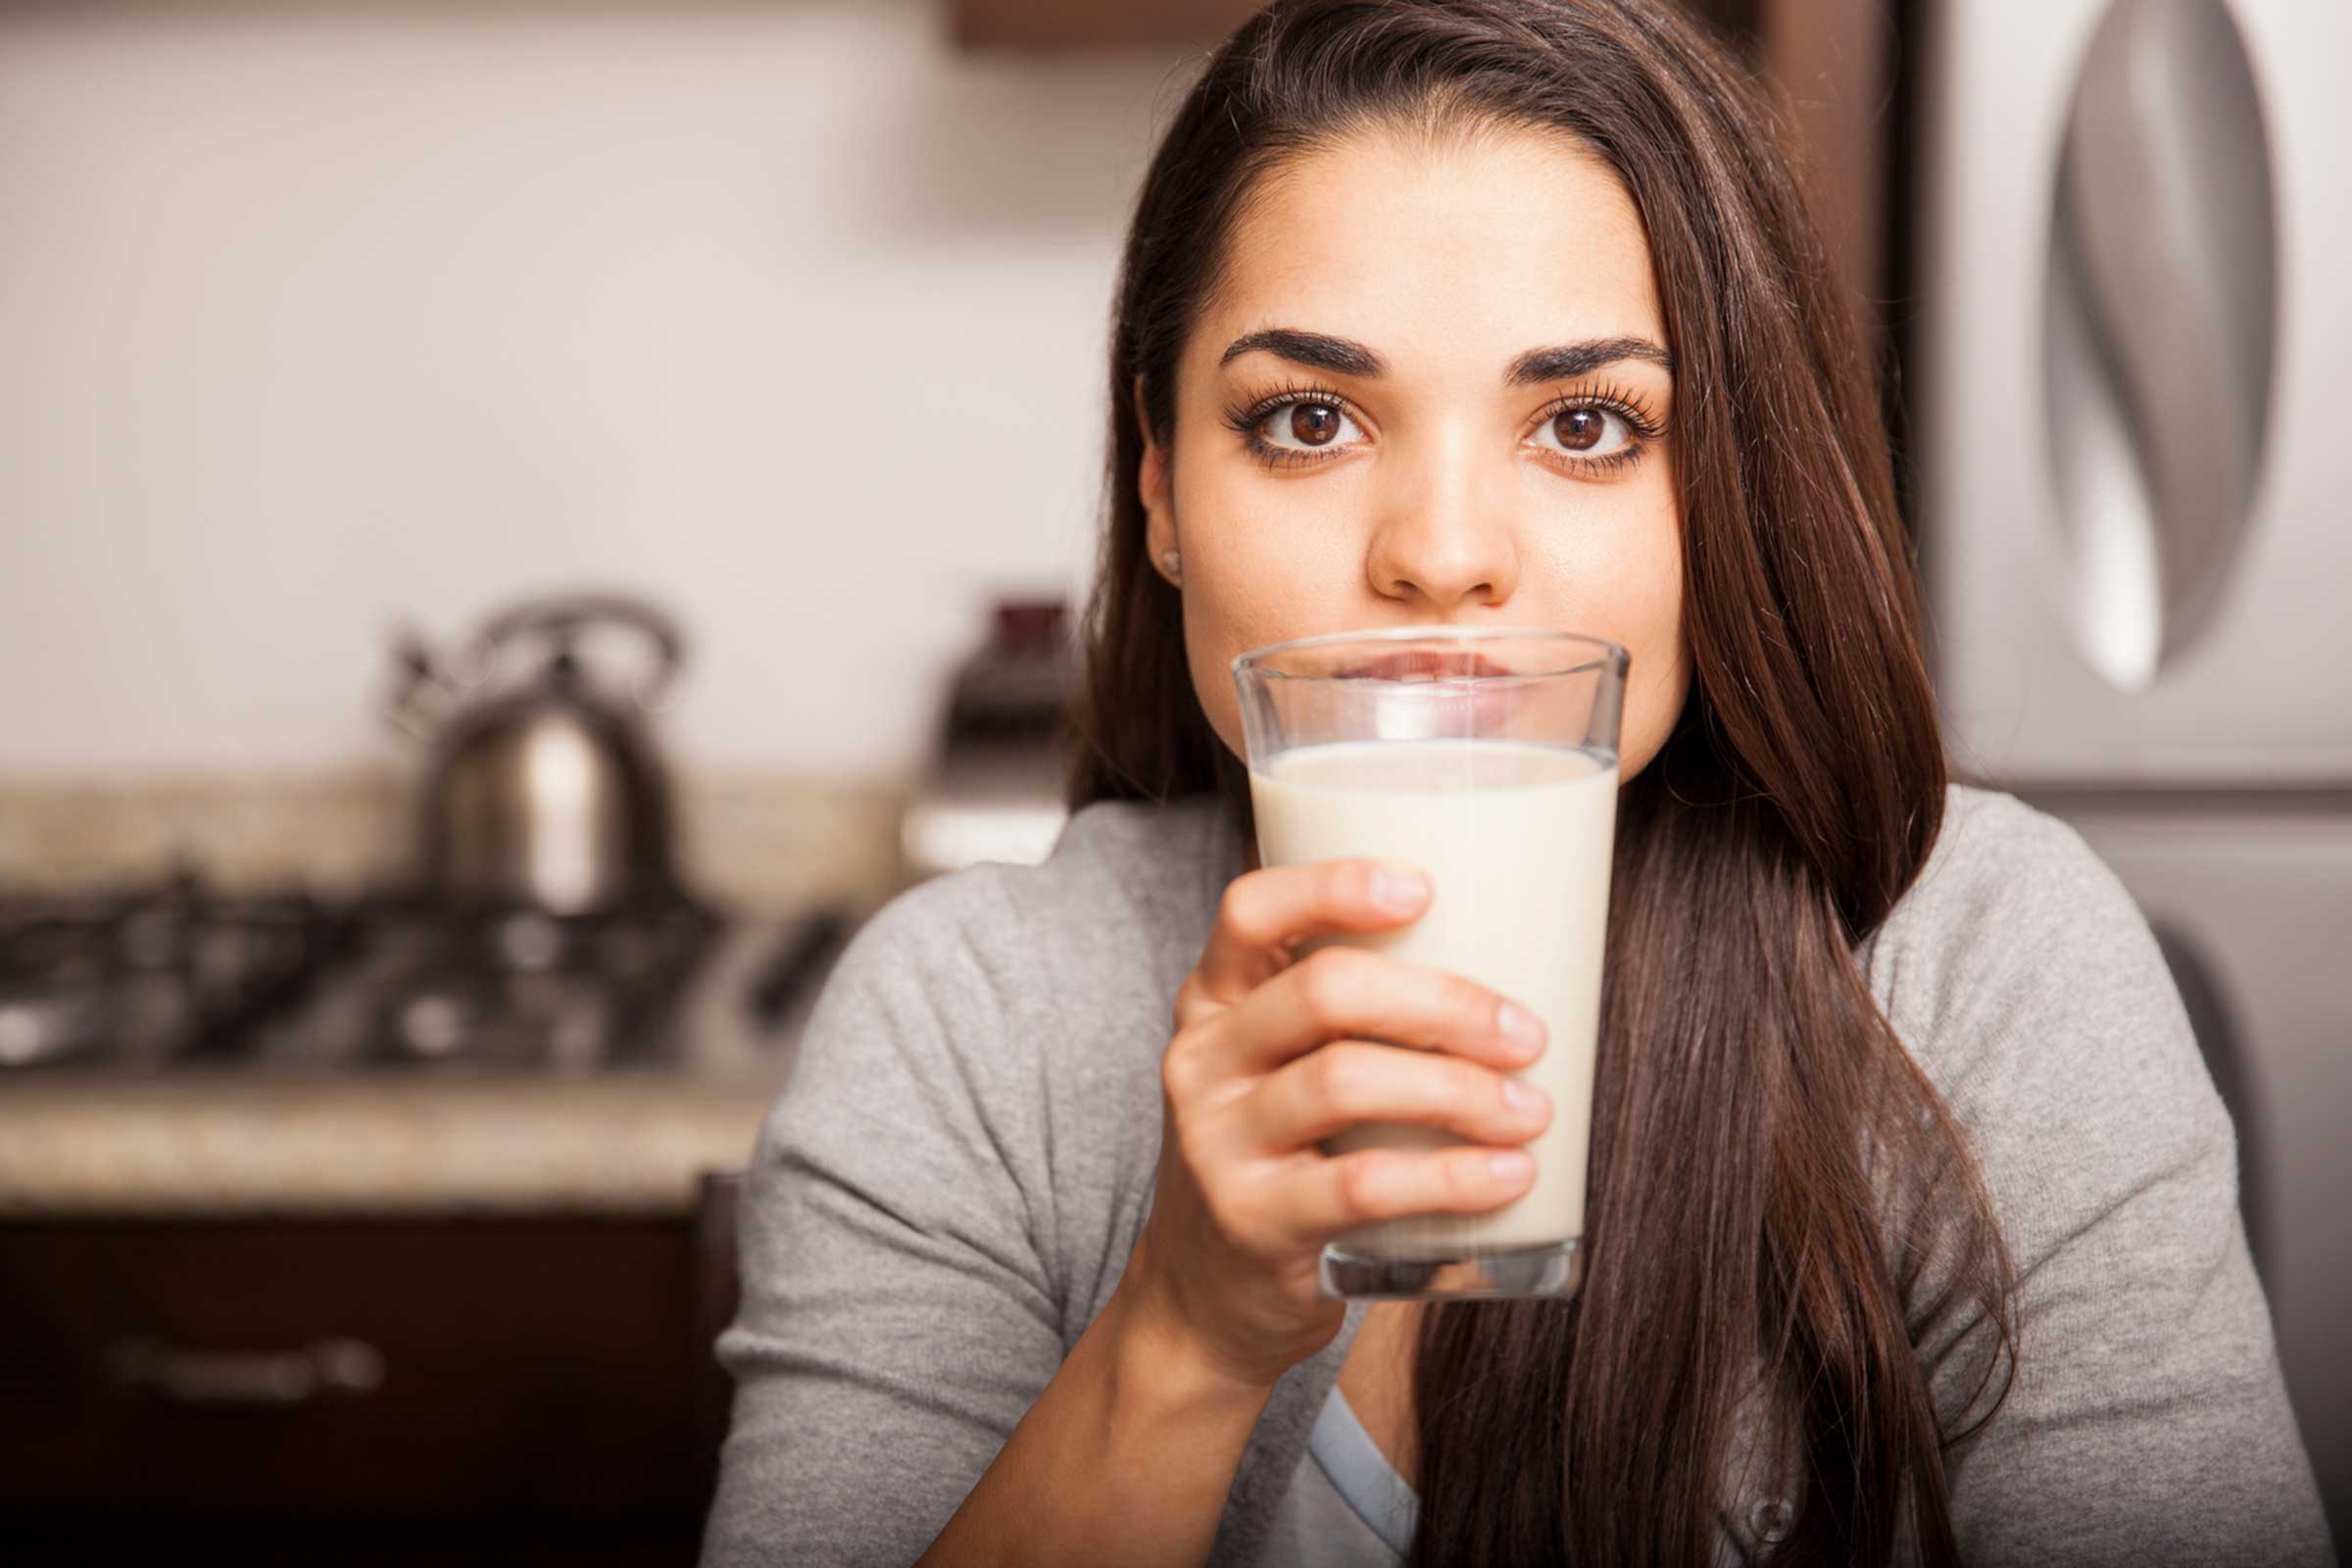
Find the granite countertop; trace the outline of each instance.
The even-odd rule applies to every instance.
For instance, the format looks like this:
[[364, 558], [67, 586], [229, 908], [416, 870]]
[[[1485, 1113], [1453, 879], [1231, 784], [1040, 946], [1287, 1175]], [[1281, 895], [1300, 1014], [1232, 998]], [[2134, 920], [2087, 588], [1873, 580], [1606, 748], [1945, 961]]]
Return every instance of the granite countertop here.
[[738, 1003], [748, 977], [767, 952], [774, 926], [745, 922], [724, 935], [673, 1020], [674, 1048], [664, 1064], [597, 1071], [534, 1073], [269, 1069], [224, 1066], [125, 1073], [57, 1071], [0, 1081], [0, 1220], [44, 1217], [294, 1217], [687, 1214], [703, 1173], [746, 1164], [763, 1114], [785, 1079], [822, 982], [820, 973], [774, 1021], [754, 1027]]
[[[774, 1023], [749, 1030], [724, 974], [704, 987], [714, 1010], [679, 1018], [673, 1059], [663, 1066], [564, 1075], [172, 1069], [148, 1073], [50, 1070], [0, 1078], [0, 1220], [55, 1216], [657, 1215], [689, 1212], [703, 1172], [742, 1167], [785, 1072], [816, 987]], [[64, 891], [138, 884], [189, 866], [221, 891], [354, 893], [395, 882], [411, 862], [411, 778], [392, 767], [103, 780], [0, 777], [0, 889]], [[903, 884], [897, 837], [906, 781], [689, 772], [680, 776], [680, 859], [688, 885], [737, 916], [726, 967], [755, 965], [772, 922], [819, 906], [867, 914]]]
[[743, 1166], [778, 1081], [635, 1073], [563, 1078], [407, 1079], [376, 1077], [272, 1077], [220, 1073], [135, 1080], [63, 1080], [10, 1084], [0, 1095], [0, 1216], [297, 1216], [557, 1214], [646, 1215], [688, 1212], [703, 1172]]

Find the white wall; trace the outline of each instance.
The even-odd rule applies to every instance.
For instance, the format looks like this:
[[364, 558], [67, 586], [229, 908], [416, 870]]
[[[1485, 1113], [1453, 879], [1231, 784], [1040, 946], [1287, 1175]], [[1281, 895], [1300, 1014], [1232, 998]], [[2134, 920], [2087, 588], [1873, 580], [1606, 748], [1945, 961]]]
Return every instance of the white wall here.
[[1058, 62], [956, 56], [931, 7], [899, 0], [812, 4], [533, 6], [509, 15], [372, 7], [0, 16], [0, 773], [49, 775], [338, 765], [397, 751], [377, 717], [386, 629], [403, 615], [449, 639], [509, 594], [578, 583], [631, 584], [671, 603], [694, 636], [696, 662], [663, 734], [688, 761], [839, 774], [903, 769], [922, 755], [939, 677], [975, 633], [987, 588], [1074, 590], [1090, 554], [1100, 484], [1102, 355], [1115, 246], [1153, 130], [1172, 111], [1198, 61], [1178, 54]]

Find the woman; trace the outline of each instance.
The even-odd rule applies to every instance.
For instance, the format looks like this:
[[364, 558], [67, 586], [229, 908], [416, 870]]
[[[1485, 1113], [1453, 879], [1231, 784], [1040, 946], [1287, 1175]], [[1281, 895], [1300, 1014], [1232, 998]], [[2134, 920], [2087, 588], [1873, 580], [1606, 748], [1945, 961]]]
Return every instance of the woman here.
[[[1111, 476], [1071, 825], [1044, 867], [980, 866], [905, 893], [863, 929], [827, 985], [751, 1173], [742, 1314], [719, 1346], [740, 1386], [707, 1556], [732, 1562], [1281, 1563], [2320, 1561], [2329, 1552], [2234, 1205], [2232, 1136], [2145, 924], [2079, 837], [2007, 797], [1949, 784], [1921, 655], [1919, 615], [1866, 364], [1754, 91], [1690, 27], [1647, 0], [1299, 1], [1259, 15], [1207, 67], [1152, 161], [1125, 250], [1111, 357]], [[1585, 1285], [1576, 1300], [1346, 1306], [1316, 1294], [1322, 1242], [1368, 1217], [1494, 1208], [1525, 1187], [1523, 1144], [1550, 1114], [1503, 1093], [1538, 1049], [1491, 991], [1357, 950], [1290, 959], [1299, 938], [1409, 921], [1433, 894], [1408, 866], [1256, 867], [1230, 659], [1250, 647], [1333, 630], [1417, 623], [1544, 625], [1606, 636], [1631, 651]], [[1442, 1124], [1467, 1142], [1416, 1156], [1320, 1153], [1336, 1127], [1391, 1118]]]

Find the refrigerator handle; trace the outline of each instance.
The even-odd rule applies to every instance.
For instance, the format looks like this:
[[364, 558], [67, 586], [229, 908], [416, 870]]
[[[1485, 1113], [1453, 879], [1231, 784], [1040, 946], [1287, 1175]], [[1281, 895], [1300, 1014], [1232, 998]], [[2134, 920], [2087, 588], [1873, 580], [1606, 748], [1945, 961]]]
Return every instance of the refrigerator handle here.
[[2256, 81], [2240, 32], [2224, 0], [2116, 0], [2093, 33], [2071, 102], [2056, 177], [2046, 274], [2043, 386], [2068, 630], [2093, 668], [2123, 691], [2144, 690], [2210, 626], [2246, 534], [2267, 431], [2276, 332], [2277, 240], [2270, 148]]

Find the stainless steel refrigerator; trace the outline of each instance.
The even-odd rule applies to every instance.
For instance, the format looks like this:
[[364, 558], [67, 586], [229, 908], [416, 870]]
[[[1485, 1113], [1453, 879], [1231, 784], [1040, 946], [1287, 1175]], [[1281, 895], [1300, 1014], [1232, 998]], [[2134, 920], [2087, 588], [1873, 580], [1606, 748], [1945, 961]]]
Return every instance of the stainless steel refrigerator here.
[[1915, 226], [1912, 413], [1919, 521], [1940, 695], [1959, 766], [2073, 822], [2132, 890], [2160, 939], [2240, 1136], [2244, 1205], [2291, 1394], [2339, 1541], [2352, 1534], [2352, 0], [1940, 0], [1909, 45], [1921, 95], [1909, 194]]

